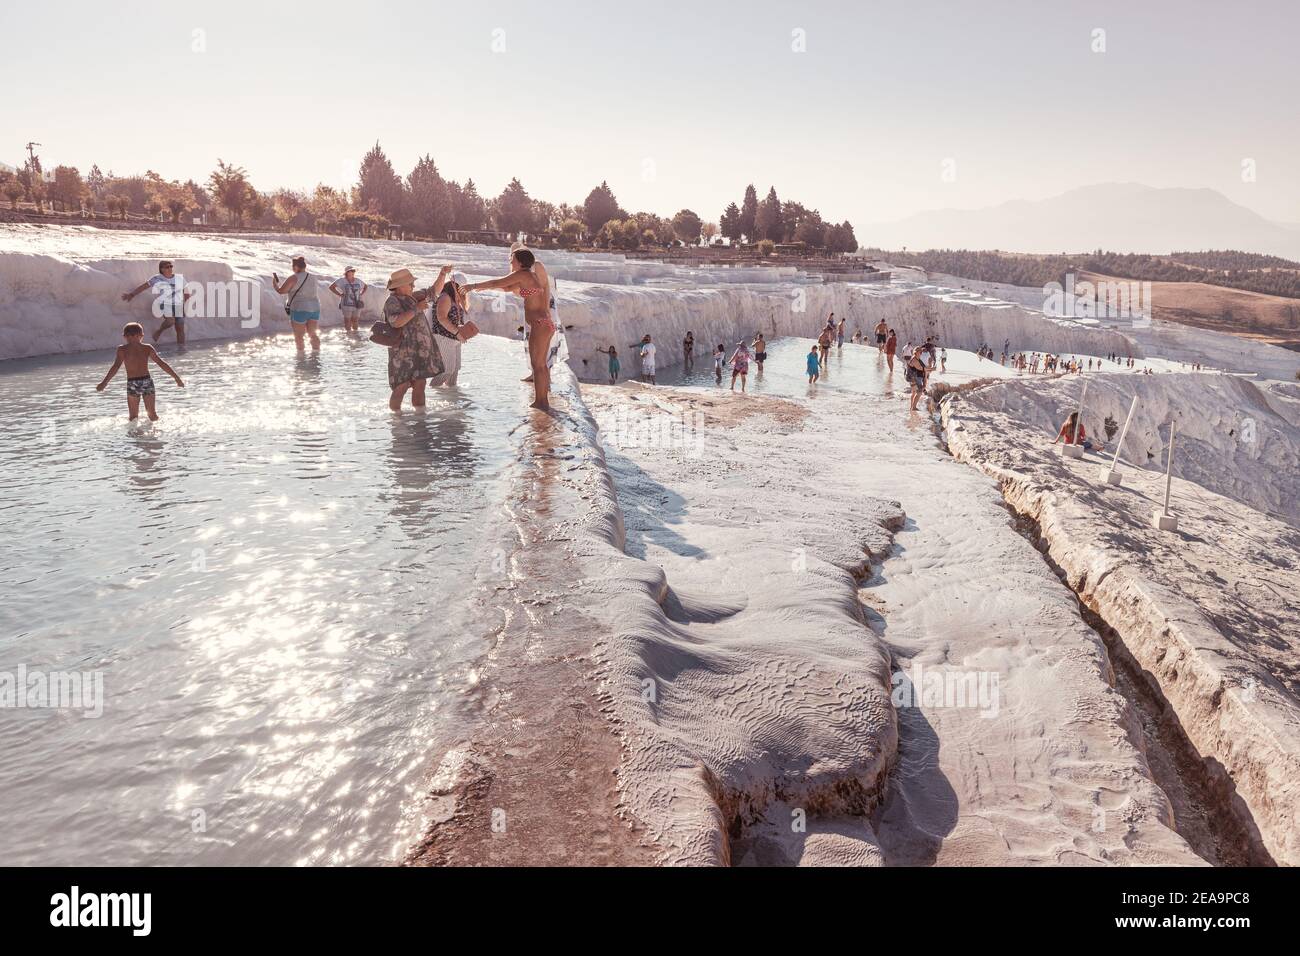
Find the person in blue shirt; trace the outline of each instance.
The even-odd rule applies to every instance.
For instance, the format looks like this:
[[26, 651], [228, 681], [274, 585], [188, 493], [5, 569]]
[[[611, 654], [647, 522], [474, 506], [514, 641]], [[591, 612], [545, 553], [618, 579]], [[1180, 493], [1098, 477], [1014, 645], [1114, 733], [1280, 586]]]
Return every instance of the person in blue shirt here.
[[807, 372], [810, 386], [818, 381], [821, 366], [818, 353], [818, 348], [815, 344], [810, 350], [807, 356]]

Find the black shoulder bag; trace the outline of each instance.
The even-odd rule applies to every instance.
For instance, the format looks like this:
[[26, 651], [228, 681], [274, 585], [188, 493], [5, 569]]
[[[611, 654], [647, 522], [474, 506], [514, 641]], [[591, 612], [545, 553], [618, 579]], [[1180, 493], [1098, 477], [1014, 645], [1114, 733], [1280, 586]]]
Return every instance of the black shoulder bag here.
[[302, 279], [295, 288], [284, 308], [286, 316], [292, 315], [292, 304], [298, 293], [304, 288], [307, 281], [310, 277], [309, 274], [304, 272], [302, 275]]

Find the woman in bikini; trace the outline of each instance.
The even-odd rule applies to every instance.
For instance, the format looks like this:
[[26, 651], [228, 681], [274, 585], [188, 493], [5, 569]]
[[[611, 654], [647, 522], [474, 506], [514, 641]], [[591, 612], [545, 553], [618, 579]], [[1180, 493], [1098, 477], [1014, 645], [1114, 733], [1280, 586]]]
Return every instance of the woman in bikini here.
[[[554, 286], [550, 283], [546, 267], [539, 261], [535, 260], [533, 267], [529, 270], [548, 290], [548, 299], [553, 313], [554, 310], [554, 299], [555, 293]], [[513, 269], [513, 257], [516, 252], [522, 249], [527, 249], [526, 244], [520, 241], [514, 241], [509, 248], [508, 266]], [[547, 364], [548, 370], [552, 367], [558, 347], [558, 342], [547, 356]], [[527, 352], [529, 334], [526, 326], [520, 328], [524, 333], [525, 347]], [[520, 381], [527, 383], [534, 383], [534, 376], [531, 372]], [[555, 331], [559, 331], [557, 323]]]
[[550, 373], [546, 363], [551, 341], [555, 333], [555, 325], [550, 313], [549, 282], [538, 277], [532, 270], [536, 260], [531, 251], [521, 248], [511, 255], [512, 272], [506, 276], [485, 282], [467, 284], [462, 287], [467, 295], [475, 291], [494, 289], [518, 293], [523, 300], [525, 322], [529, 329], [528, 347], [533, 376], [535, 399], [532, 408], [549, 411], [548, 397], [550, 384]]

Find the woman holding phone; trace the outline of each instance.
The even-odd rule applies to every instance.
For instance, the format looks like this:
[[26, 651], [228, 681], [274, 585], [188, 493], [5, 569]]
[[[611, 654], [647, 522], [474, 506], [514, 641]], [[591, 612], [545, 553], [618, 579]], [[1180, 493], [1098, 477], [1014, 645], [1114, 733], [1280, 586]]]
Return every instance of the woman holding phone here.
[[320, 348], [318, 329], [320, 314], [320, 305], [317, 280], [306, 271], [305, 257], [299, 256], [292, 259], [292, 274], [281, 283], [277, 274], [273, 273], [273, 285], [276, 292], [287, 297], [285, 304], [298, 351], [304, 351], [304, 336], [309, 337], [314, 351]]

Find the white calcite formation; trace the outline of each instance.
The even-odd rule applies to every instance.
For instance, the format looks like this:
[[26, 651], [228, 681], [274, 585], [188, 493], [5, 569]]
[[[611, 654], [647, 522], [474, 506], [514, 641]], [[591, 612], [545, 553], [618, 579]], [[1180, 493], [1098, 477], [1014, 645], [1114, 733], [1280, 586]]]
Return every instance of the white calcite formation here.
[[[309, 272], [321, 279], [322, 325], [339, 325], [338, 301], [323, 288], [351, 264], [371, 287], [363, 315], [366, 322], [377, 319], [389, 273], [409, 267], [421, 282], [432, 282], [442, 264], [453, 264], [475, 281], [506, 273], [509, 253], [500, 247], [268, 234], [227, 235], [129, 231], [80, 226], [0, 225], [0, 359], [111, 348], [119, 344], [122, 324], [134, 319], [156, 328], [148, 293], [127, 304], [119, 297], [155, 273], [158, 259], [170, 259], [188, 283], [198, 283], [208, 293], [198, 314], [188, 320], [187, 336], [194, 341], [288, 332], [282, 298], [271, 289], [271, 273], [287, 274], [292, 256], [306, 254]], [[683, 337], [690, 330], [705, 353], [720, 342], [728, 347], [762, 329], [769, 337], [815, 334], [831, 313], [848, 318], [848, 330], [869, 333], [882, 317], [897, 329], [900, 345], [933, 334], [951, 348], [1001, 347], [1009, 339], [1012, 349], [1103, 355], [1116, 350], [1142, 354], [1121, 334], [1066, 320], [1047, 320], [1031, 310], [1006, 303], [967, 301], [947, 290], [902, 284], [830, 282], [787, 266], [693, 268], [627, 258], [619, 254], [546, 251], [540, 257], [556, 281], [558, 316], [568, 332], [569, 360], [580, 376], [600, 379], [605, 360], [595, 349], [613, 344], [623, 350], [649, 332], [658, 343], [660, 366], [681, 362]], [[488, 292], [474, 299], [474, 317], [486, 332], [515, 337], [523, 321], [518, 298]], [[229, 285], [244, 304], [217, 301], [209, 284]]]
[[[629, 816], [650, 833], [660, 861], [676, 863], [789, 864], [1196, 864], [1202, 862], [1173, 829], [1169, 803], [1150, 775], [1123, 699], [1109, 686], [1107, 657], [1098, 635], [1079, 618], [1076, 603], [1025, 539], [1010, 527], [993, 482], [954, 461], [892, 401], [843, 390], [781, 400], [694, 388], [592, 387], [583, 392], [596, 420], [625, 529], [622, 552], [654, 573], [650, 605], [638, 574], [632, 587], [608, 584], [599, 653], [612, 716], [625, 742], [619, 789]], [[883, 377], [873, 351], [847, 349], [834, 381]], [[699, 421], [691, 440], [663, 441], [657, 421]], [[964, 692], [951, 699], [932, 688], [933, 677], [963, 680]], [[952, 355], [956, 379], [968, 379], [979, 364], [971, 355]]]
[[[1047, 442], [1080, 390], [1077, 378], [1032, 386], [1018, 381], [1002, 382], [950, 396], [941, 404], [945, 433], [951, 453], [997, 478], [1008, 504], [1035, 523], [1049, 556], [1066, 581], [1109, 628], [1174, 716], [1199, 757], [1197, 772], [1208, 777], [1219, 802], [1214, 812], [1238, 817], [1247, 843], [1257, 843], [1276, 863], [1300, 864], [1300, 618], [1295, 599], [1300, 580], [1300, 533], [1296, 527], [1296, 428], [1270, 411], [1259, 389], [1232, 377], [1193, 375], [1092, 378], [1085, 418], [1128, 406], [1128, 397], [1137, 387], [1142, 415], [1124, 446], [1121, 487], [1106, 486], [1099, 474], [1111, 457], [1090, 453], [1081, 460], [1064, 459]], [[1170, 414], [1180, 418], [1170, 511], [1180, 518], [1176, 533], [1156, 530], [1151, 517], [1164, 506], [1165, 477], [1147, 465], [1147, 448], [1163, 459], [1157, 428]], [[1241, 421], [1256, 419], [1253, 444], [1241, 441]]]
[[[1085, 374], [1049, 378], [1018, 377], [999, 388], [979, 392], [976, 404], [1017, 424], [1004, 439], [1009, 446], [1030, 441], [1024, 433], [1051, 438], [1084, 398], [1083, 424], [1090, 439], [1107, 445], [1105, 457], [1109, 462], [1134, 396], [1139, 400], [1120, 455], [1123, 464], [1163, 473], [1171, 423], [1177, 423], [1174, 475], [1295, 525], [1300, 525], [1300, 427], [1277, 410], [1290, 410], [1286, 392], [1275, 392], [1263, 383], [1233, 375], [1206, 373], [1136, 375], [1115, 373]], [[1107, 420], [1115, 432], [1107, 443]]]
[[[1176, 363], [1199, 363], [1205, 366], [1286, 381], [1295, 381], [1300, 371], [1300, 353], [1243, 337], [1150, 317], [1150, 321], [1102, 316], [1089, 322], [1095, 326], [1113, 328], [1133, 343], [1132, 351], [1119, 353], [1136, 356], [1159, 356]], [[1014, 304], [1041, 315], [1048, 303], [1048, 294], [1041, 288], [1015, 286], [936, 274], [927, 277], [917, 269], [900, 272], [917, 283], [943, 294], [991, 306]]]

